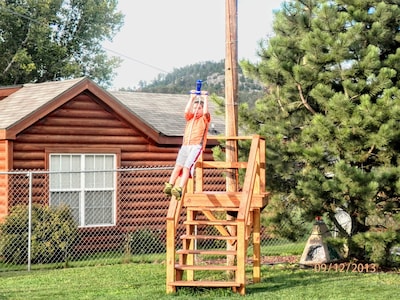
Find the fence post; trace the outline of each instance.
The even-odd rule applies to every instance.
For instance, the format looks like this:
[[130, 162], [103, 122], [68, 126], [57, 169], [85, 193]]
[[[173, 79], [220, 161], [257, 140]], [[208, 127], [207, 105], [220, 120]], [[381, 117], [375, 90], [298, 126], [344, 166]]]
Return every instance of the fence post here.
[[29, 182], [29, 188], [28, 207], [28, 264], [27, 266], [29, 272], [31, 269], [31, 243], [32, 219], [32, 172], [28, 172], [27, 174]]

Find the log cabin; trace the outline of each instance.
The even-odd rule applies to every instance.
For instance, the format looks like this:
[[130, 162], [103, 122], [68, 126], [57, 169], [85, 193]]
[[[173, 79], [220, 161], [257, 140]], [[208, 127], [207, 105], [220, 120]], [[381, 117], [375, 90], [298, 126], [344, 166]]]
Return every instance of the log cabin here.
[[[99, 160], [110, 169], [130, 168], [140, 166], [148, 166], [173, 165], [180, 146], [185, 122], [183, 114], [189, 95], [145, 93], [116, 91], [112, 92], [107, 91], [88, 78], [84, 77], [69, 80], [4, 87], [0, 87], [0, 171], [24, 170], [67, 171], [75, 158], [84, 160], [89, 156]], [[27, 204], [26, 191], [22, 192], [26, 185], [18, 188], [11, 187], [9, 177], [3, 173], [0, 177], [0, 223], [7, 215], [11, 207], [17, 204]], [[111, 232], [128, 230], [135, 221], [131, 213], [117, 210], [132, 210], [138, 202], [132, 201], [131, 207], [119, 205], [118, 192], [116, 192], [115, 216], [101, 230], [85, 223], [79, 224], [81, 230]], [[225, 130], [223, 117], [216, 115], [214, 104], [210, 101], [210, 110], [212, 117], [209, 135], [223, 134]], [[41, 193], [40, 197], [33, 197], [33, 202], [49, 205], [49, 196], [44, 198]], [[155, 176], [152, 182], [147, 183], [147, 187], [156, 186], [162, 191], [160, 178]], [[215, 144], [207, 144], [205, 155], [212, 156], [211, 149]], [[169, 203], [161, 193], [159, 201], [163, 202], [166, 211]], [[160, 226], [165, 226], [165, 212], [160, 217]], [[48, 188], [39, 183], [41, 189]]]

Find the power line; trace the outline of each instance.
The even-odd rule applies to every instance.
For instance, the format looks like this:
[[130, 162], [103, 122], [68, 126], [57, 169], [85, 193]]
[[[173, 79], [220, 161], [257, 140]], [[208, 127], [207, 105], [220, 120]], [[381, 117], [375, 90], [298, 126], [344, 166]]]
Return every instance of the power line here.
[[107, 48], [103, 46], [102, 47], [102, 48], [117, 55], [133, 61], [149, 67], [157, 70], [164, 73], [168, 73], [169, 72], [165, 70], [155, 66], [141, 61], [131, 57], [118, 52]]

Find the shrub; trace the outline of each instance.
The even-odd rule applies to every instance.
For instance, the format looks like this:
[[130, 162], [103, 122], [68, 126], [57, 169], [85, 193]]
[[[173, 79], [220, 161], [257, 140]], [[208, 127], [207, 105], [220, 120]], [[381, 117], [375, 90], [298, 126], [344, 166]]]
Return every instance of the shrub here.
[[144, 254], [157, 253], [161, 253], [165, 252], [165, 244], [161, 240], [155, 233], [148, 229], [141, 229], [128, 234], [126, 241], [125, 248], [125, 254]]
[[[69, 207], [63, 206], [55, 208], [34, 204], [32, 207], [31, 219], [32, 217], [31, 232], [31, 263], [51, 263], [55, 262], [68, 261], [69, 254], [77, 238], [77, 226], [73, 218]], [[15, 206], [6, 218], [4, 223], [0, 225], [0, 254], [6, 263], [23, 264], [28, 262], [28, 206]]]
[[383, 266], [400, 266], [396, 258], [396, 254], [392, 254], [391, 251], [395, 245], [397, 245], [400, 241], [400, 236], [398, 232], [392, 231], [371, 231], [369, 232], [356, 234], [353, 238], [353, 240], [359, 247], [363, 247], [365, 252], [364, 255], [366, 260], [371, 261]]

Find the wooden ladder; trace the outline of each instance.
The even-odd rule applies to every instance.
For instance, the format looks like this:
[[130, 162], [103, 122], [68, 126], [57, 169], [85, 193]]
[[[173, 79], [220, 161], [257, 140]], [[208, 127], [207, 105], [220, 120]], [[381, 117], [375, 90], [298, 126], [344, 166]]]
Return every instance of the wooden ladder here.
[[[253, 282], [260, 282], [260, 213], [267, 203], [269, 194], [265, 190], [265, 141], [259, 135], [250, 137], [236, 137], [224, 139], [252, 139], [248, 163], [231, 163], [200, 160], [196, 165], [195, 178], [189, 182], [181, 202], [172, 197], [167, 217], [167, 265], [166, 288], [167, 293], [174, 293], [178, 287], [208, 287], [229, 288], [243, 295], [245, 294], [246, 279], [247, 249], [252, 236], [253, 254]], [[203, 173], [206, 168], [224, 169], [241, 168], [246, 168], [246, 173], [242, 191], [238, 192], [203, 191]], [[185, 232], [178, 237], [177, 228], [183, 222]], [[182, 244], [181, 249], [176, 249], [176, 244]], [[182, 218], [182, 212], [186, 212], [186, 218]]]

